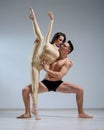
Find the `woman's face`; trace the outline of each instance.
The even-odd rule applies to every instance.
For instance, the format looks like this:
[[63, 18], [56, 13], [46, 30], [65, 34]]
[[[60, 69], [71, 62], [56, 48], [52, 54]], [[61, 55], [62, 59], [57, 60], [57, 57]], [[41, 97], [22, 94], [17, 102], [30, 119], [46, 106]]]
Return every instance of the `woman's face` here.
[[58, 37], [60, 38], [56, 39], [55, 44], [57, 47], [61, 47], [59, 46], [63, 43], [64, 39], [64, 36], [60, 36]]

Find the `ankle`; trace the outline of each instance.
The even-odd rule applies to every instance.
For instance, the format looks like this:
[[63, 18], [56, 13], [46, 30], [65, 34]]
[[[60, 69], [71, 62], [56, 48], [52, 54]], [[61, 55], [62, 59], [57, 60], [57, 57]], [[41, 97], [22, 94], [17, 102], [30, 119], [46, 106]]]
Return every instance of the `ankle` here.
[[37, 107], [37, 104], [33, 104], [33, 109], [35, 110], [39, 109]]

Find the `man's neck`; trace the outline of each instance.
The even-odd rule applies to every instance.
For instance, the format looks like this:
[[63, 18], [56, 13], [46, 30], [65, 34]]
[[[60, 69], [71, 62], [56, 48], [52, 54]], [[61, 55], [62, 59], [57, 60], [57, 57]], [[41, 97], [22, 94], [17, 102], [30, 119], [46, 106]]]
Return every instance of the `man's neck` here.
[[67, 57], [67, 55], [65, 54], [60, 54], [59, 58], [57, 59], [66, 59]]

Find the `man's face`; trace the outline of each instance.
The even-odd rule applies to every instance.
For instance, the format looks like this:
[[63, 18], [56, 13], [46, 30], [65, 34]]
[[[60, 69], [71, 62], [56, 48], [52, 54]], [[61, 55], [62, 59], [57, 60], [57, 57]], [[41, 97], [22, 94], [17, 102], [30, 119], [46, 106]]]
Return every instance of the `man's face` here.
[[59, 52], [65, 53], [63, 52], [70, 53], [70, 45], [66, 42], [62, 44], [61, 43], [59, 50], [61, 51]]

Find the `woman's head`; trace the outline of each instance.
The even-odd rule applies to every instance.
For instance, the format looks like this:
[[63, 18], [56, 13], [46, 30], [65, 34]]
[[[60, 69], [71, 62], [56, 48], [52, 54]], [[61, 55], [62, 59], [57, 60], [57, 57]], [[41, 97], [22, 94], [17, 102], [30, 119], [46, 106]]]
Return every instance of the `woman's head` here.
[[53, 37], [51, 43], [51, 44], [55, 44], [58, 48], [60, 45], [60, 44], [64, 43], [66, 40], [66, 35], [65, 34], [61, 32], [57, 32]]

